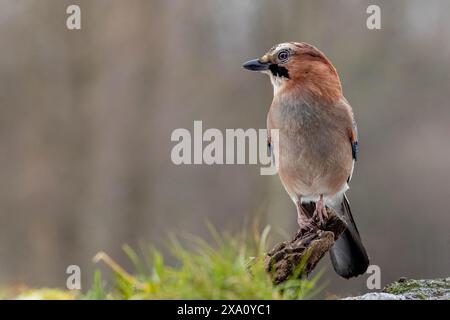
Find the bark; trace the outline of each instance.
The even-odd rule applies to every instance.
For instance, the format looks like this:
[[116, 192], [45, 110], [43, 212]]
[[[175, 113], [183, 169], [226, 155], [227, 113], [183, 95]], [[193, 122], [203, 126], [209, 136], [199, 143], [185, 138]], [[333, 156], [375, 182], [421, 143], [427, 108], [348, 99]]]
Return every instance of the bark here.
[[[290, 279], [307, 277], [314, 269], [323, 256], [325, 255], [346, 228], [346, 223], [338, 217], [334, 211], [327, 207], [328, 219], [321, 223], [317, 218], [313, 219], [313, 228], [309, 230], [299, 230], [292, 240], [283, 242], [276, 245], [267, 255], [265, 262], [266, 271], [270, 274], [275, 284], [278, 284]], [[316, 207], [312, 204], [304, 206], [310, 217]]]

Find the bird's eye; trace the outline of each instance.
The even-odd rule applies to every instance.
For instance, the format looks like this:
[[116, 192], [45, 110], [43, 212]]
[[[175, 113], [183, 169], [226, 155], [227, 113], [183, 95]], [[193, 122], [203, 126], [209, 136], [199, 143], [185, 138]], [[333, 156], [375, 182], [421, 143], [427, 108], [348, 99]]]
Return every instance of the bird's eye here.
[[278, 60], [282, 62], [287, 60], [288, 59], [290, 54], [288, 50], [283, 50], [279, 52], [277, 56]]

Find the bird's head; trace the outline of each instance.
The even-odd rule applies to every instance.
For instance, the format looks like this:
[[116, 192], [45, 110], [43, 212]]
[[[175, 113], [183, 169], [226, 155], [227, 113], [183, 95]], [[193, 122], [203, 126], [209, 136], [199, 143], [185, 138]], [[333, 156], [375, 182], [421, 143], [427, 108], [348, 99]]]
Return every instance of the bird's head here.
[[247, 62], [242, 66], [246, 69], [253, 71], [258, 71], [269, 75], [272, 84], [274, 88], [274, 95], [287, 94], [293, 93], [307, 95], [311, 95], [315, 98], [319, 98], [331, 102], [342, 97], [342, 90], [340, 80], [337, 71], [330, 61], [322, 52], [313, 46], [306, 43], [290, 42], [276, 45], [261, 57]]

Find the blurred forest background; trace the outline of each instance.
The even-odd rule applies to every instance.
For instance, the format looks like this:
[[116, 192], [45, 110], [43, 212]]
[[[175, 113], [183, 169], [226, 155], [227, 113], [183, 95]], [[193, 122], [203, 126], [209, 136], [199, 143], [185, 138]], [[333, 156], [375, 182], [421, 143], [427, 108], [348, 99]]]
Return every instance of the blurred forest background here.
[[[450, 2], [446, 0], [419, 1], [247, 0], [97, 0], [93, 1], [31, 0], [0, 0], [0, 179], [0, 285], [65, 286], [67, 265], [81, 265], [84, 286], [91, 282], [94, 267], [91, 258], [102, 249], [127, 267], [127, 258], [120, 248], [124, 242], [135, 248], [142, 242], [164, 247], [167, 231], [184, 231], [208, 237], [204, 221], [209, 220], [221, 230], [239, 230], [245, 222], [258, 218], [262, 225], [270, 223], [280, 239], [296, 230], [296, 211], [276, 176], [260, 176], [258, 165], [175, 166], [170, 159], [172, 131], [177, 128], [193, 129], [193, 120], [202, 120], [204, 128], [265, 128], [266, 114], [272, 98], [272, 87], [265, 76], [244, 71], [241, 66], [244, 61], [258, 57], [274, 44], [287, 41], [307, 41], [325, 52], [340, 72], [345, 94], [354, 108], [360, 131], [361, 156], [356, 168], [349, 194], [356, 220], [373, 263], [381, 267], [383, 285], [402, 276], [422, 278], [449, 276], [450, 264], [450, 140]], [[365, 276], [347, 282], [334, 275], [328, 257], [318, 267], [327, 269], [323, 279], [330, 283], [323, 294], [349, 294], [367, 291]], [[82, 31], [66, 30], [66, 6], [80, 4], [82, 12]], [[382, 30], [371, 31], [366, 28], [366, 9], [369, 4], [379, 4], [382, 11]]]

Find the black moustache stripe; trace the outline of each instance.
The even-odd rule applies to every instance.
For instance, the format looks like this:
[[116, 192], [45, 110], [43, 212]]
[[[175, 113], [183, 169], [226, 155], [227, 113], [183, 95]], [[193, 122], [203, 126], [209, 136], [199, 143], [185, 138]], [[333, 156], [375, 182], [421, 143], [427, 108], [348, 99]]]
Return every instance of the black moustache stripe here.
[[269, 69], [274, 76], [280, 77], [284, 77], [289, 79], [289, 73], [287, 69], [287, 68], [280, 66], [276, 64], [271, 64], [269, 67]]

